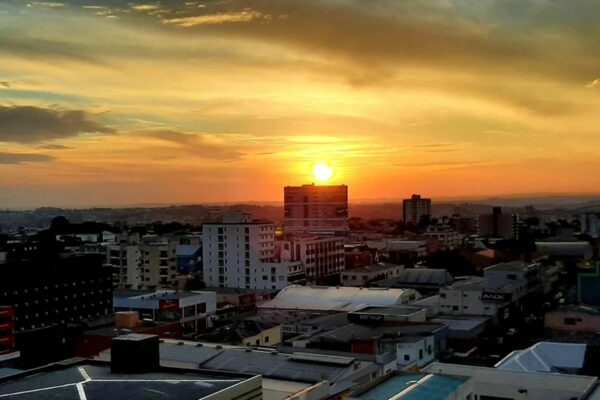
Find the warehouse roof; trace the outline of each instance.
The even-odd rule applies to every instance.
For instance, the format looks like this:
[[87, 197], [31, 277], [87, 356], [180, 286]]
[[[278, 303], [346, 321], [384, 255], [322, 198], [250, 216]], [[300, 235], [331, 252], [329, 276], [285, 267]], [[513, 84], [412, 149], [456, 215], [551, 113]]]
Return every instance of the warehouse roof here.
[[263, 308], [295, 309], [302, 310], [337, 311], [351, 311], [370, 306], [389, 306], [406, 303], [407, 301], [419, 298], [421, 296], [415, 290], [409, 289], [360, 288], [350, 287], [314, 287], [293, 285], [285, 288], [272, 300], [258, 307]]
[[371, 285], [379, 287], [404, 287], [407, 285], [432, 285], [441, 286], [452, 282], [452, 275], [447, 270], [442, 269], [411, 268], [402, 270], [397, 277], [375, 281]]
[[505, 370], [537, 372], [575, 372], [582, 368], [585, 360], [586, 344], [578, 343], [540, 342], [526, 349], [514, 351], [507, 356], [496, 365], [497, 368]]

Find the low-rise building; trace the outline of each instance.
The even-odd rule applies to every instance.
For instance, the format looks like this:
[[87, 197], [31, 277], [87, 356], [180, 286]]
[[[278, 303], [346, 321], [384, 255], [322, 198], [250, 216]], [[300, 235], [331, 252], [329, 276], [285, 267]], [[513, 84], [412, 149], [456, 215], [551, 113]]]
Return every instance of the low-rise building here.
[[342, 286], [366, 286], [374, 280], [387, 279], [398, 277], [405, 266], [385, 263], [378, 263], [346, 270], [341, 275], [341, 282]]
[[419, 400], [423, 399], [432, 400], [470, 400], [474, 398], [472, 393], [473, 391], [469, 378], [457, 376], [449, 376], [437, 374], [411, 373], [399, 373], [388, 376], [389, 378], [377, 384], [373, 387], [366, 391], [357, 393], [352, 397], [358, 400]]
[[373, 281], [368, 285], [372, 287], [393, 288], [412, 288], [417, 290], [421, 293], [438, 293], [440, 288], [448, 285], [453, 282], [453, 276], [445, 269], [411, 268], [405, 268], [399, 272], [396, 277]]
[[217, 296], [215, 292], [178, 292], [171, 290], [161, 290], [150, 293], [115, 293], [113, 301], [115, 311], [138, 311], [142, 319], [146, 319], [161, 322], [171, 322], [178, 321], [181, 325], [184, 334], [193, 335], [206, 328], [211, 326], [211, 316], [215, 313]]
[[314, 282], [319, 282], [325, 280], [332, 275], [336, 275], [345, 269], [344, 244], [344, 239], [340, 237], [319, 237], [312, 235], [288, 235], [285, 239], [276, 242], [276, 247], [281, 261], [286, 262], [300, 262], [308, 280]]
[[544, 400], [588, 399], [592, 392], [596, 389], [597, 381], [596, 377], [557, 373], [512, 371], [495, 368], [434, 362], [423, 369], [425, 373], [437, 374], [470, 378], [473, 386], [473, 394], [480, 399], [507, 399], [516, 400], [521, 399]]
[[390, 306], [404, 304], [421, 297], [414, 289], [394, 289], [372, 288], [306, 286], [291, 285], [280, 291], [274, 299], [258, 306], [262, 310], [276, 309], [283, 310], [293, 310], [297, 311], [306, 310], [321, 312], [334, 312], [353, 311], [370, 306]]
[[225, 343], [235, 345], [257, 346], [270, 347], [280, 344], [282, 340], [282, 328], [281, 324], [276, 324], [257, 318], [249, 318], [236, 321], [231, 324], [215, 328], [209, 332], [196, 337], [196, 340], [218, 343]]
[[546, 328], [554, 331], [580, 333], [595, 333], [600, 332], [600, 308], [594, 306], [578, 305], [561, 306], [557, 310], [546, 312], [544, 319], [544, 324]]
[[431, 225], [427, 227], [427, 231], [423, 233], [423, 236], [429, 240], [433, 240], [437, 242], [437, 245], [440, 250], [451, 250], [459, 248], [462, 244], [464, 236], [457, 231], [452, 228], [448, 225]]

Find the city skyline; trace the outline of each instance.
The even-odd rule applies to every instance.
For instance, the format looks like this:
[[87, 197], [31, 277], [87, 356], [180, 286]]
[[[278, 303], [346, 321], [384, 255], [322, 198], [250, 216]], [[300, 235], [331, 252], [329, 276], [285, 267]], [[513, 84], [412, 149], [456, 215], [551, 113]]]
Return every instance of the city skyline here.
[[599, 144], [600, 79], [596, 17], [600, 15], [600, 4], [582, 1], [428, 2], [421, 1], [393, 2], [192, 1], [160, 2], [91, 1], [32, 2], [0, 0], [0, 207], [74, 206], [282, 201], [284, 186], [311, 183], [313, 166], [320, 161], [333, 167], [332, 184], [348, 184], [351, 199], [402, 199], [419, 192], [432, 198], [474, 198], [528, 194], [598, 194], [600, 158], [595, 149]]

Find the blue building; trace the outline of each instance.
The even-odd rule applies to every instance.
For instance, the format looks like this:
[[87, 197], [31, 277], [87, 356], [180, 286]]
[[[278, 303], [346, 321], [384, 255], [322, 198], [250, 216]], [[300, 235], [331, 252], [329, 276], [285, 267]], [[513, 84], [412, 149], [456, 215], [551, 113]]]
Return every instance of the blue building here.
[[181, 274], [187, 274], [197, 272], [201, 272], [203, 267], [202, 256], [202, 245], [178, 245], [176, 249], [176, 258], [177, 272]]

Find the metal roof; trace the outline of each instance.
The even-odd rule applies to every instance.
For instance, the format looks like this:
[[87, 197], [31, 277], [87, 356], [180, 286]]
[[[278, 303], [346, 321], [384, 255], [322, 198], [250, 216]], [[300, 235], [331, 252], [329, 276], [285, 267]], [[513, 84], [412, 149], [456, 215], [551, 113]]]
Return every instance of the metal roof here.
[[360, 288], [350, 287], [313, 287], [292, 285], [285, 288], [272, 300], [259, 306], [261, 308], [270, 308], [329, 311], [351, 311], [369, 306], [389, 306], [406, 303], [412, 295], [412, 299], [421, 297], [415, 290], [409, 289]]
[[496, 365], [497, 368], [505, 370], [537, 372], [550, 372], [575, 371], [582, 368], [585, 360], [586, 344], [578, 343], [540, 342], [524, 350], [513, 351]]
[[377, 281], [372, 284], [381, 287], [398, 287], [404, 284], [417, 285], [434, 285], [439, 286], [447, 284], [453, 280], [452, 275], [447, 270], [443, 269], [408, 268], [401, 271], [400, 272], [397, 277]]
[[442, 400], [446, 399], [460, 386], [467, 381], [467, 378], [452, 377], [439, 375], [427, 374], [408, 374], [406, 375], [396, 375], [378, 385], [372, 389], [357, 398], [361, 400], [386, 400], [390, 399], [415, 400]]
[[342, 365], [337, 362], [331, 362], [331, 356], [318, 354], [318, 350], [310, 356], [310, 361], [308, 355], [289, 354], [249, 348], [223, 346], [219, 348], [206, 346], [198, 347], [193, 343], [178, 344], [169, 342], [160, 343], [161, 360], [179, 363], [194, 363], [199, 368], [212, 370], [229, 371], [240, 373], [260, 374], [268, 378], [314, 383], [324, 380], [334, 383], [352, 373], [376, 366], [373, 362], [356, 360], [352, 358], [343, 357], [345, 363]]

